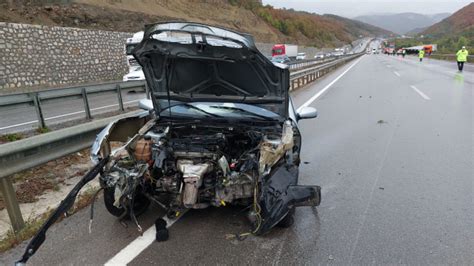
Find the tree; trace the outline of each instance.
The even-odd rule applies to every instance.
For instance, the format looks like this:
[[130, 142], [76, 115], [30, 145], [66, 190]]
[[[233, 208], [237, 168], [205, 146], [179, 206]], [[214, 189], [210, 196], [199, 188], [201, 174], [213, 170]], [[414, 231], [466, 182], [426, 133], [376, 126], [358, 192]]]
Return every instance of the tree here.
[[463, 36], [460, 36], [457, 43], [457, 47], [458, 49], [463, 46], [467, 46], [469, 42], [469, 40]]

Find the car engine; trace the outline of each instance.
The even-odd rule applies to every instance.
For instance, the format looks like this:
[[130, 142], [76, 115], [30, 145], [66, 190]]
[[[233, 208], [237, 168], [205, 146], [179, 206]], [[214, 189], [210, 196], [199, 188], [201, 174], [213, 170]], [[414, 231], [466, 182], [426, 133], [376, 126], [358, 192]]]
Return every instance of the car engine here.
[[[101, 181], [104, 187], [113, 194], [113, 207], [131, 209], [131, 202], [137, 190], [149, 196], [170, 210], [189, 209], [199, 209], [211, 206], [224, 206], [228, 204], [241, 204], [248, 205], [256, 200], [259, 176], [263, 175], [293, 147], [293, 131], [291, 123], [287, 122], [283, 126], [254, 129], [250, 127], [239, 128], [216, 126], [200, 126], [192, 124], [176, 125], [155, 125], [143, 134], [138, 134], [122, 147], [111, 154], [113, 158], [107, 170], [102, 174]], [[159, 196], [165, 194], [169, 197], [165, 204]]]

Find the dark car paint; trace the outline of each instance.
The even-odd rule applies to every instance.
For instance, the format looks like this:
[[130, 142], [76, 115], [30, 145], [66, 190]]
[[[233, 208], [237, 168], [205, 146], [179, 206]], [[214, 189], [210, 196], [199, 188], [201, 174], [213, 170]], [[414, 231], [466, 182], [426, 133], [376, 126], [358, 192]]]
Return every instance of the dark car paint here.
[[[258, 105], [280, 115], [284, 119], [292, 118], [296, 120], [293, 107], [289, 98], [289, 71], [287, 67], [282, 68], [275, 65], [259, 52], [255, 45], [251, 36], [228, 31], [240, 35], [225, 39], [240, 44], [241, 48], [235, 48], [207, 45], [206, 38], [214, 35], [204, 31], [217, 31], [216, 35], [228, 30], [220, 28], [211, 28], [203, 24], [193, 23], [168, 26], [164, 23], [148, 26], [145, 30], [144, 39], [133, 52], [136, 59], [143, 66], [147, 82], [151, 89], [153, 95], [152, 99], [157, 113], [163, 111], [158, 102], [163, 99], [190, 102], [212, 101], [223, 102], [234, 102]], [[259, 201], [262, 206], [262, 214], [263, 222], [256, 233], [261, 234], [266, 232], [287, 215], [288, 211], [296, 205], [319, 205], [320, 195], [320, 187], [309, 187], [297, 186], [298, 175], [299, 153], [301, 140], [295, 120], [292, 125], [295, 129], [295, 145], [291, 162], [275, 167], [269, 175], [259, 177], [262, 187], [262, 192]], [[169, 42], [153, 39], [152, 35], [161, 33], [170, 30], [192, 35], [192, 43], [185, 43]], [[194, 27], [207, 27], [203, 30], [188, 30]], [[198, 35], [202, 41], [196, 42]]]
[[267, 176], [262, 179], [262, 192], [259, 200], [262, 213], [261, 213], [263, 221], [255, 234], [263, 234], [267, 232], [279, 222], [289, 213], [292, 208], [299, 206], [318, 206], [320, 202], [321, 196], [320, 187], [316, 186], [307, 186], [297, 185], [298, 181], [298, 166], [294, 164], [287, 164], [283, 162], [276, 166], [275, 166], [273, 171]]
[[[206, 39], [216, 35], [199, 31], [176, 29], [172, 31], [193, 35], [193, 43], [168, 42], [152, 38], [153, 36], [168, 31], [167, 23], [161, 23], [156, 26], [149, 26], [145, 32], [143, 41], [134, 49], [133, 54], [142, 67], [153, 96], [153, 101], [158, 114], [161, 110], [157, 100], [166, 99], [188, 102], [202, 102], [206, 101], [223, 102], [234, 102], [258, 105], [287, 118], [289, 82], [289, 70], [275, 65], [259, 52], [254, 43], [252, 38], [247, 35], [236, 36], [232, 39], [226, 36], [226, 40], [240, 44], [242, 48], [234, 48], [223, 46], [214, 46], [206, 42]], [[205, 27], [209, 26], [197, 23], [183, 23], [182, 28], [186, 29], [186, 26]], [[216, 31], [226, 31], [233, 34], [240, 34], [222, 28], [212, 27]], [[163, 29], [157, 29], [159, 25]]]

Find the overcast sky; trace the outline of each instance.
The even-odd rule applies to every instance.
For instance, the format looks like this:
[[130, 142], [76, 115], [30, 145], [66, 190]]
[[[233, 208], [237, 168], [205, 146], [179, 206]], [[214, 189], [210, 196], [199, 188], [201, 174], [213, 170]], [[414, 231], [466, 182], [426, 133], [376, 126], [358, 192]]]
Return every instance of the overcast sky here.
[[469, 4], [472, 0], [365, 0], [361, 1], [353, 0], [263, 0], [263, 4], [269, 4], [275, 7], [282, 8], [282, 7], [322, 14], [335, 14], [351, 18], [360, 15], [384, 13], [392, 13], [413, 12], [425, 14], [430, 14], [447, 12], [452, 13]]

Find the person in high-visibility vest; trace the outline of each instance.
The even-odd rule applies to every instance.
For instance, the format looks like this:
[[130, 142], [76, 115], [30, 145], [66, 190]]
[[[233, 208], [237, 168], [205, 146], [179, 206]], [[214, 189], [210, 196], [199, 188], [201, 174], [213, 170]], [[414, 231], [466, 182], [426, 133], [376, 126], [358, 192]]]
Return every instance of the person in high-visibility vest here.
[[421, 49], [419, 52], [419, 56], [418, 54], [419, 58], [419, 60], [421, 63], [424, 57], [425, 53], [424, 49]]
[[461, 73], [463, 70], [464, 64], [467, 60], [469, 53], [465, 46], [463, 46], [461, 50], [460, 50], [456, 53], [457, 61], [458, 68]]

